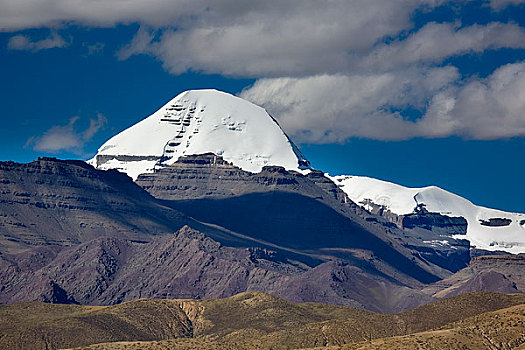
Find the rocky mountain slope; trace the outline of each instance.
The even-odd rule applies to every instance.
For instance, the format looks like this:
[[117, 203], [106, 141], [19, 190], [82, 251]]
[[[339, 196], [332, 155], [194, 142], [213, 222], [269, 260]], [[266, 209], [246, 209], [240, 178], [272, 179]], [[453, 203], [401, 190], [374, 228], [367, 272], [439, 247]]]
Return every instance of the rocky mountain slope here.
[[[0, 307], [0, 349], [42, 349], [86, 346], [90, 344], [105, 343], [88, 347], [93, 349], [292, 349], [316, 347], [351, 346], [356, 343], [373, 339], [397, 336], [394, 340], [426, 337], [419, 332], [440, 329], [453, 335], [448, 337], [449, 341], [464, 342], [461, 330], [468, 329], [478, 337], [471, 340], [479, 342], [481, 333], [486, 335], [483, 345], [487, 345], [487, 341], [496, 341], [507, 344], [519, 344], [524, 329], [523, 316], [524, 295], [506, 295], [491, 293], [475, 293], [452, 298], [399, 314], [377, 314], [359, 309], [321, 304], [295, 304], [258, 292], [248, 292], [224, 299], [210, 300], [139, 300], [108, 307], [59, 305], [35, 303], [14, 304]], [[373, 341], [388, 342], [390, 338]]]
[[154, 237], [150, 242], [140, 242], [111, 237], [99, 238], [89, 242], [59, 250], [43, 247], [13, 255], [3, 255], [0, 261], [1, 303], [9, 303], [20, 301], [42, 301], [60, 303], [76, 303], [92, 305], [108, 305], [143, 298], [215, 298], [231, 296], [240, 292], [252, 290], [263, 291], [293, 301], [315, 301], [355, 306], [377, 311], [397, 311], [413, 307], [432, 300], [426, 294], [342, 259], [328, 259], [312, 267], [292, 261], [273, 250], [261, 248], [236, 248], [224, 246], [201, 233], [186, 226], [174, 234]]
[[[380, 216], [369, 213], [353, 203], [338, 187], [320, 172], [312, 171], [305, 175], [278, 167], [264, 167], [260, 173], [247, 172], [214, 155], [187, 156], [153, 174], [140, 175], [136, 183], [119, 172], [95, 170], [85, 163], [44, 159], [29, 164], [3, 163], [3, 211], [14, 216], [24, 212], [24, 225], [5, 226], [2, 232], [6, 238], [0, 254], [0, 302], [33, 301], [92, 304], [111, 304], [143, 297], [211, 298], [228, 296], [247, 290], [260, 290], [294, 301], [315, 301], [357, 306], [383, 312], [401, 311], [432, 300], [432, 293], [421, 292], [426, 285], [446, 277], [469, 264], [469, 246], [460, 241], [455, 245], [438, 249], [424, 242], [423, 230], [432, 233], [452, 227], [457, 231], [463, 229], [461, 223], [438, 214], [419, 213], [405, 219], [406, 228], [399, 228]], [[23, 200], [16, 200], [16, 193], [24, 193]], [[39, 240], [27, 239], [37, 232]], [[103, 227], [103, 231], [93, 231], [92, 227]], [[160, 198], [152, 197], [138, 185]], [[194, 228], [178, 229], [184, 225]]]
[[38, 246], [71, 246], [97, 238], [107, 236], [146, 241], [153, 235], [173, 232], [192, 221], [179, 212], [161, 205], [145, 191], [136, 186], [130, 178], [116, 171], [100, 171], [81, 161], [64, 161], [46, 158], [26, 164], [0, 161], [0, 253], [16, 252]]
[[[258, 173], [266, 166], [277, 166], [307, 174], [311, 169], [309, 163], [275, 121], [264, 109], [232, 95], [215, 90], [192, 90], [180, 94], [150, 116], [113, 137], [100, 147], [96, 156], [88, 162], [100, 169], [117, 169], [136, 179], [142, 174], [156, 174], [159, 170], [176, 163], [181, 157], [211, 153], [247, 172]], [[425, 237], [414, 243], [426, 246], [431, 245], [444, 251], [447, 244], [450, 253], [460, 240], [466, 239], [478, 249], [494, 251], [500, 250], [513, 253], [525, 252], [525, 214], [509, 213], [477, 206], [465, 199], [434, 186], [412, 189], [371, 178], [345, 175], [331, 178], [342, 188], [350, 200], [398, 225], [402, 218], [413, 213], [415, 208], [424, 204], [429, 212], [451, 217], [462, 217], [467, 223], [466, 232], [451, 230], [435, 232], [421, 231]], [[419, 232], [412, 235], [411, 240], [422, 235]], [[178, 183], [169, 185], [180, 188], [184, 185]], [[441, 259], [441, 264], [446, 263], [446, 259]]]
[[447, 297], [475, 291], [487, 290], [504, 293], [525, 293], [525, 254], [517, 255], [494, 255], [482, 256], [473, 258], [469, 266], [448, 277], [429, 286], [424, 289], [425, 292], [439, 298]]
[[[432, 274], [443, 277], [468, 265], [470, 258], [468, 241], [451, 238], [453, 233], [462, 234], [466, 229], [466, 222], [437, 214], [419, 215], [417, 220], [413, 218], [410, 228], [400, 229], [387, 220], [367, 212], [350, 200], [346, 194], [321, 172], [313, 170], [305, 175], [274, 166], [264, 167], [260, 173], [249, 173], [212, 154], [182, 157], [177, 162], [152, 174], [141, 174], [135, 182], [157, 198], [165, 200], [165, 204], [185, 212], [197, 219], [215, 223], [239, 233], [293, 249], [306, 249], [300, 244], [307, 245], [309, 250], [323, 248], [323, 253], [360, 259], [366, 249], [378, 257], [377, 261], [386, 262], [395, 267], [397, 263], [403, 264], [401, 255], [385, 257], [395, 250], [408, 259], [416, 256], [414, 263], [425, 269], [431, 269]], [[430, 238], [438, 234], [448, 235], [451, 244], [436, 247]], [[451, 219], [454, 223], [454, 232], [449, 231]], [[401, 269], [406, 274], [412, 274], [406, 266]], [[418, 280], [423, 281], [426, 277], [419, 275]], [[432, 222], [423, 219], [432, 217]], [[382, 269], [379, 265], [374, 269]], [[391, 271], [385, 273], [392, 275]]]
[[[0, 302], [35, 301], [108, 305], [141, 298], [209, 298], [226, 297], [244, 291], [264, 291], [291, 301], [311, 301], [349, 305], [380, 312], [396, 312], [412, 308], [444, 296], [479, 290], [513, 293], [522, 291], [521, 273], [509, 273], [505, 263], [489, 269], [468, 266], [473, 254], [468, 239], [469, 219], [431, 210], [421, 203], [412, 212], [398, 215], [373, 201], [356, 204], [348, 193], [348, 187], [309, 167], [308, 163], [269, 115], [261, 109], [230, 95], [208, 90], [184, 93], [150, 117], [109, 140], [91, 162], [97, 169], [86, 163], [45, 158], [26, 164], [0, 161]], [[487, 219], [492, 228], [500, 221]], [[115, 168], [134, 177], [135, 181]]]

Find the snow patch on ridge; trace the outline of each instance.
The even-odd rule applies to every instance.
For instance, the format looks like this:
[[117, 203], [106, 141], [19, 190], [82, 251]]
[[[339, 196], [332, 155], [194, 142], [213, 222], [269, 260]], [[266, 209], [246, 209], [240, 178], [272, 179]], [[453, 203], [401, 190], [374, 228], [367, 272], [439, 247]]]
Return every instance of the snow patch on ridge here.
[[201, 154], [210, 152], [222, 157], [227, 161], [249, 172], [260, 172], [265, 165], [280, 165], [288, 170], [307, 171], [309, 163], [285, 134], [274, 119], [262, 108], [235, 96], [215, 90], [192, 90], [180, 94], [150, 116], [111, 138], [100, 147], [97, 154], [89, 163], [102, 170], [116, 169], [126, 173], [135, 180], [140, 173], [150, 173], [159, 168], [175, 163], [181, 156]]
[[[478, 248], [492, 251], [501, 250], [513, 253], [525, 253], [525, 223], [525, 214], [506, 212], [474, 205], [473, 203], [464, 198], [435, 186], [416, 188], [409, 188], [389, 182], [362, 176], [350, 176], [342, 175], [330, 177], [353, 201], [361, 205], [369, 200], [376, 204], [384, 206], [392, 212], [398, 215], [410, 214], [418, 204], [425, 204], [428, 211], [450, 216], [460, 216], [465, 218], [468, 224], [466, 236], [459, 236], [456, 238], [465, 238]], [[510, 220], [510, 224], [502, 226], [488, 226], [481, 223], [497, 218]]]

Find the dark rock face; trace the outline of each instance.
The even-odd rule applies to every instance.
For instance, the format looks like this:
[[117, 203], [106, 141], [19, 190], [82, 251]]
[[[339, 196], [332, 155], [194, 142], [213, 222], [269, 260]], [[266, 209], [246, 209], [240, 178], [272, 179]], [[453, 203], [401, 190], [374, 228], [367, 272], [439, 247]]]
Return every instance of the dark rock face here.
[[509, 226], [511, 224], [512, 220], [505, 218], [491, 218], [487, 220], [480, 220], [480, 224], [484, 226], [497, 227], [505, 226]]
[[368, 208], [368, 211], [372, 214], [378, 215], [383, 218], [393, 226], [402, 227], [400, 223], [403, 217], [402, 215], [398, 215], [390, 211], [386, 206], [375, 203], [370, 199], [365, 199], [358, 204]]
[[182, 214], [170, 208], [162, 206], [146, 192], [134, 184], [130, 178], [116, 171], [100, 171], [81, 161], [66, 161], [44, 158], [28, 164], [19, 164], [12, 162], [0, 162], [0, 252], [14, 252], [40, 245], [72, 245], [91, 240], [101, 236], [117, 236], [140, 240], [148, 240], [151, 235], [173, 232], [190, 221]]
[[[437, 279], [421, 260], [413, 259], [410, 250], [381, 237], [385, 229], [380, 221], [368, 221], [359, 215], [368, 215], [345, 197], [338, 188], [321, 173], [313, 171], [308, 177], [276, 167], [267, 167], [259, 174], [246, 173], [211, 155], [180, 160], [173, 168], [162, 170], [149, 180], [154, 184], [150, 192], [170, 183], [196, 189], [191, 191], [165, 187], [158, 192], [179, 200], [161, 201], [152, 197], [126, 176], [115, 171], [99, 171], [82, 162], [44, 159], [28, 164], [0, 163], [2, 223], [0, 254], [1, 302], [40, 300], [55, 302], [109, 304], [142, 297], [221, 297], [252, 289], [283, 295], [289, 299], [311, 301], [315, 300], [368, 307], [384, 311], [402, 308], [403, 302], [365, 296], [350, 292], [352, 279], [323, 283], [306, 289], [301, 287], [314, 280], [324, 280], [326, 271], [355, 271], [361, 280], [393, 291]], [[203, 232], [206, 236], [189, 229], [176, 235], [171, 234], [187, 223]], [[206, 189], [200, 200], [188, 200], [202, 189]], [[175, 207], [179, 207], [198, 220], [191, 219]], [[409, 288], [419, 301], [422, 294]]]
[[402, 229], [402, 241], [405, 246], [416, 252], [424, 259], [446, 270], [455, 272], [467, 266], [470, 260], [470, 244], [468, 240], [454, 238], [451, 236], [462, 235], [466, 235], [468, 222], [462, 217], [451, 217], [437, 213], [428, 211], [423, 204], [419, 205], [412, 214], [402, 215], [397, 215], [392, 213], [383, 206], [378, 205], [370, 201], [366, 201], [361, 204], [366, 204], [374, 213], [389, 221], [392, 224]]
[[427, 212], [422, 213], [414, 213], [402, 216], [400, 223], [402, 227], [408, 229], [423, 228], [423, 229], [436, 232], [436, 235], [444, 234], [448, 236], [455, 235], [466, 235], [467, 227], [467, 221], [462, 217], [451, 217], [437, 213]]
[[449, 271], [458, 271], [463, 268], [467, 267], [471, 257], [469, 249], [470, 245], [468, 241], [464, 240], [455, 240], [451, 245], [450, 242], [446, 245], [436, 245], [436, 247], [420, 246], [409, 246], [419, 253], [421, 257], [428, 261]]
[[49, 303], [62, 304], [78, 304], [74, 299], [68, 295], [67, 291], [63, 289], [63, 288], [53, 281], [49, 281], [49, 290], [44, 292], [41, 296], [43, 302]]
[[356, 260], [355, 251], [371, 251], [381, 264], [386, 264], [398, 271], [424, 283], [432, 282], [438, 279], [402, 253], [367, 229], [314, 198], [292, 193], [272, 191], [274, 192], [257, 193], [223, 199], [204, 199], [173, 203], [173, 207], [201, 221], [212, 222], [236, 232], [250, 237], [257, 241], [262, 241], [294, 251], [307, 251], [321, 259], [322, 255], [334, 256], [343, 259]]
[[[169, 201], [171, 206], [199, 220], [213, 223], [245, 235], [294, 249], [304, 242], [312, 250], [312, 245], [307, 241], [317, 242], [317, 248], [329, 249], [337, 247], [341, 249], [371, 249], [381, 259], [414, 276], [420, 281], [431, 281], [431, 277], [406, 266], [414, 264], [405, 262], [400, 265], [402, 258], [393, 258], [390, 254], [394, 249], [410, 261], [415, 256], [415, 265], [419, 264], [421, 256], [426, 261], [419, 267], [426, 269], [430, 262], [439, 261], [438, 268], [430, 273], [445, 277], [449, 270], [453, 272], [468, 265], [469, 258], [467, 242], [450, 239], [453, 247], [436, 246], [429, 242], [436, 236], [444, 233], [448, 236], [466, 232], [466, 220], [459, 218], [452, 218], [430, 214], [426, 217], [420, 216], [419, 220], [427, 220], [426, 225], [434, 231], [410, 230], [396, 227], [386, 218], [367, 212], [351, 201], [341, 189], [321, 172], [313, 170], [305, 176], [295, 172], [289, 172], [281, 167], [266, 167], [259, 173], [255, 174], [243, 171], [213, 154], [182, 157], [178, 162], [153, 174], [141, 174], [136, 182], [155, 197]], [[302, 232], [301, 240], [294, 237], [291, 232]], [[408, 218], [407, 223], [411, 222], [415, 224], [416, 219]], [[284, 243], [286, 236], [290, 240]]]
[[95, 160], [97, 167], [115, 159], [120, 161], [127, 162], [146, 160], [151, 161], [157, 161], [161, 159], [160, 157], [156, 156], [139, 156], [119, 155], [97, 155], [95, 159]]
[[[206, 198], [226, 198], [256, 192], [266, 192], [272, 189], [286, 187], [292, 192], [305, 183], [299, 174], [287, 172], [284, 168], [275, 166], [264, 167], [260, 173], [254, 174], [243, 170], [225, 161], [220, 157], [213, 154], [206, 154], [202, 155], [190, 156], [180, 158], [175, 164], [164, 168], [152, 174], [141, 174], [135, 182], [156, 198], [168, 200], [180, 200]], [[319, 189], [312, 190], [319, 193]]]
[[453, 235], [465, 235], [467, 230], [467, 221], [462, 217], [451, 217], [437, 213], [429, 212], [423, 209], [408, 215], [399, 216], [399, 224], [403, 227], [404, 231], [407, 235], [407, 244], [412, 248], [417, 251], [428, 261], [450, 271], [455, 272], [463, 268], [468, 266], [471, 257], [470, 250], [470, 242], [466, 240], [452, 238]]
[[509, 253], [504, 251], [490, 251], [482, 249], [480, 249], [473, 247], [475, 248], [471, 248], [470, 251], [471, 259], [474, 258], [485, 256], [504, 255], [509, 255]]

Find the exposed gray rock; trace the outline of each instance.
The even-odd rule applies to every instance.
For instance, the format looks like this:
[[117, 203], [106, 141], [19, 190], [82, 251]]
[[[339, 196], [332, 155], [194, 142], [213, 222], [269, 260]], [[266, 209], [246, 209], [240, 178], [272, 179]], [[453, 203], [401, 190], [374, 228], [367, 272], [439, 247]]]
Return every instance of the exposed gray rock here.
[[486, 226], [495, 227], [508, 226], [510, 225], [512, 221], [511, 219], [503, 218], [491, 218], [487, 220], [479, 220], [481, 225]]
[[119, 155], [96, 155], [94, 159], [95, 159], [96, 167], [98, 167], [112, 160], [117, 160], [123, 162], [131, 162], [147, 160], [148, 161], [158, 161], [162, 158], [161, 157], [155, 156], [139, 156]]
[[[450, 238], [466, 229], [462, 220], [423, 211], [397, 219], [399, 227], [383, 217], [366, 211], [354, 203], [322, 172], [312, 170], [307, 176], [275, 166], [267, 167], [257, 174], [242, 171], [213, 154], [181, 158], [178, 162], [155, 173], [141, 175], [137, 181], [141, 188], [128, 177], [115, 171], [99, 171], [82, 162], [44, 159], [26, 165], [0, 161], [0, 302], [31, 300], [91, 304], [110, 304], [143, 297], [162, 298], [210, 298], [223, 297], [247, 290], [260, 290], [295, 301], [319, 301], [358, 306], [377, 311], [399, 311], [428, 301], [432, 297], [419, 291], [423, 285], [445, 277], [467, 265], [470, 258], [468, 242]], [[472, 287], [492, 285], [483, 279], [481, 283], [471, 283]], [[516, 283], [511, 277], [502, 273], [507, 280]]]
[[[352, 235], [352, 231], [365, 231], [389, 245], [381, 249], [379, 256], [391, 249], [397, 250], [408, 259], [415, 257], [414, 263], [424, 269], [434, 266], [430, 272], [441, 277], [445, 277], [463, 267], [467, 266], [470, 258], [467, 241], [451, 239], [452, 235], [466, 232], [466, 223], [465, 219], [434, 215], [429, 230], [403, 230], [402, 225], [398, 227], [382, 217], [368, 212], [350, 200], [346, 194], [331, 180], [320, 171], [312, 170], [305, 176], [295, 172], [290, 172], [281, 167], [273, 166], [264, 167], [260, 173], [249, 173], [236, 167], [213, 154], [185, 156], [177, 162], [152, 174], [143, 174], [138, 177], [137, 184], [159, 199], [169, 200], [179, 210], [186, 212], [191, 216], [207, 222], [212, 222], [237, 232], [252, 236], [260, 229], [267, 230], [266, 239], [272, 232], [280, 237], [296, 230], [301, 230], [304, 237], [308, 237], [308, 231], [316, 230], [320, 236], [330, 237], [333, 232], [341, 231], [342, 237], [338, 239], [339, 249], [356, 248], [356, 245], [345, 247], [345, 240]], [[332, 216], [327, 213], [323, 222], [313, 222], [319, 215], [314, 213], [306, 214], [305, 202], [317, 207], [318, 213], [325, 212], [323, 208], [330, 208], [353, 223], [352, 228], [344, 226], [348, 233], [344, 235], [340, 220], [336, 223], [327, 219]], [[445, 233], [452, 246], [437, 246], [430, 241]], [[247, 212], [245, 208], [256, 208], [264, 203], [268, 208], [268, 212]], [[271, 225], [266, 225], [256, 219], [262, 215], [273, 215]], [[289, 217], [290, 226], [278, 218], [286, 213]], [[279, 212], [273, 210], [287, 201], [290, 207], [285, 207]], [[351, 240], [364, 242], [371, 239], [363, 237]], [[250, 217], [246, 225], [242, 226], [242, 219]], [[282, 240], [274, 240], [270, 243], [282, 244]], [[292, 217], [296, 217], [295, 224], [291, 224]], [[439, 261], [438, 265], [429, 265], [434, 261]], [[328, 224], [331, 229], [323, 230]], [[325, 246], [324, 249], [336, 247]]]
[[134, 184], [129, 177], [116, 171], [100, 171], [81, 161], [64, 161], [48, 158], [43, 158], [25, 165], [12, 162], [0, 162], [0, 252], [14, 252], [40, 245], [59, 245], [68, 246], [86, 242], [101, 236], [116, 236], [139, 240], [149, 240], [151, 235], [173, 232], [191, 221], [181, 213], [161, 205], [146, 192]]
[[414, 213], [402, 216], [400, 220], [400, 225], [405, 229], [410, 229], [421, 228], [429, 231], [433, 231], [436, 235], [444, 235], [448, 236], [457, 235], [466, 235], [467, 229], [467, 221], [462, 217], [451, 217], [437, 213], [427, 212], [422, 213]]
[[392, 223], [394, 225], [402, 229], [402, 238], [399, 239], [407, 247], [415, 251], [424, 259], [449, 271], [455, 272], [467, 266], [470, 260], [470, 244], [468, 240], [464, 239], [452, 238], [463, 235], [466, 235], [468, 222], [462, 217], [450, 217], [439, 213], [429, 212], [422, 203], [415, 208], [414, 213], [403, 215], [397, 215], [391, 212], [383, 206], [378, 205], [369, 200], [363, 203], [373, 212]]

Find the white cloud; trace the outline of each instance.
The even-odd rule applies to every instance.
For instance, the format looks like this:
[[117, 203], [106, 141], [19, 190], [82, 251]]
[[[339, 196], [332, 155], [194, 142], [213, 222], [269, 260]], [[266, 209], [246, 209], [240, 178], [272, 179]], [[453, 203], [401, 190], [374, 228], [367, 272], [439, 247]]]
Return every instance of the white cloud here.
[[489, 4], [494, 10], [498, 11], [502, 10], [510, 5], [523, 5], [525, 2], [524, 0], [490, 0]]
[[469, 53], [479, 53], [489, 49], [512, 48], [525, 48], [525, 29], [515, 24], [491, 23], [482, 26], [474, 25], [458, 29], [451, 23], [429, 23], [415, 33], [404, 40], [381, 45], [373, 51], [363, 61], [360, 67], [372, 69], [390, 69], [405, 65], [423, 62], [439, 62], [448, 57]]
[[117, 56], [119, 60], [125, 60], [133, 55], [143, 53], [147, 53], [154, 37], [154, 33], [150, 30], [142, 26], [141, 26], [136, 34], [130, 43], [124, 46], [117, 52]]
[[[51, 27], [64, 23], [74, 23], [91, 26], [109, 27], [123, 23], [139, 23], [154, 27], [172, 26], [177, 28], [202, 27], [222, 27], [229, 23], [236, 25], [250, 20], [261, 21], [280, 22], [284, 19], [296, 20], [303, 14], [314, 26], [322, 22], [329, 25], [326, 15], [332, 15], [336, 21], [348, 15], [348, 25], [352, 26], [352, 19], [362, 23], [370, 19], [370, 11], [373, 10], [378, 21], [385, 21], [384, 26], [390, 26], [397, 19], [390, 12], [395, 12], [399, 17], [399, 23], [403, 22], [414, 8], [423, 5], [433, 6], [443, 0], [404, 0], [395, 2], [382, 0], [352, 0], [344, 1], [322, 0], [269, 0], [263, 1], [241, 0], [154, 0], [114, 0], [110, 1], [88, 0], [0, 0], [0, 28], [4, 30], [18, 30], [26, 28]], [[377, 28], [381, 25], [369, 22]]]
[[52, 27], [65, 23], [72, 23], [90, 26], [105, 27], [111, 27], [117, 24], [138, 22], [158, 26], [167, 25], [178, 21], [187, 16], [191, 16], [205, 12], [207, 1], [200, 0], [158, 0], [154, 1], [144, 0], [114, 0], [110, 1], [88, 0], [0, 0], [0, 30], [9, 31], [31, 28]]
[[[142, 24], [134, 39], [119, 51], [118, 57], [123, 60], [135, 54], [150, 54], [160, 59], [166, 69], [177, 75], [190, 70], [234, 76], [254, 77], [304, 76], [344, 73], [366, 69], [393, 69], [399, 64], [410, 64], [416, 61], [436, 62], [452, 55], [503, 47], [523, 47], [525, 33], [518, 25], [494, 23], [483, 26], [476, 25], [457, 30], [452, 24], [429, 24], [406, 40], [380, 45], [384, 39], [412, 29], [411, 17], [416, 9], [429, 8], [442, 4], [445, 0], [353, 0], [345, 1], [323, 0], [268, 0], [263, 2], [222, 0], [212, 2], [201, 0], [154, 1], [134, 0], [115, 0], [110, 2], [70, 0], [20, 0], [16, 1], [0, 0], [0, 26], [9, 29], [32, 26], [51, 26], [66, 22], [78, 23], [91, 26], [111, 26], [121, 23], [137, 22]], [[501, 7], [508, 5], [509, 1], [492, 2], [491, 5]], [[159, 40], [152, 42], [155, 34], [159, 34]]]
[[103, 115], [99, 114], [98, 114], [96, 119], [90, 119], [89, 127], [81, 133], [81, 139], [85, 142], [90, 141], [97, 132], [103, 128], [107, 124], [107, 120]]
[[[448, 97], [450, 101], [454, 101], [453, 107], [444, 115], [455, 121], [452, 132], [455, 134], [474, 139], [490, 139], [505, 138], [517, 136], [525, 136], [525, 62], [506, 65], [496, 70], [492, 75], [485, 79], [471, 81], [461, 86]], [[429, 114], [425, 119], [431, 120], [436, 118]], [[422, 126], [428, 121], [422, 120]]]
[[40, 40], [36, 41], [32, 41], [28, 36], [24, 35], [16, 35], [10, 38], [8, 44], [8, 49], [12, 50], [16, 50], [31, 51], [35, 52], [48, 49], [57, 48], [67, 47], [70, 43], [65, 40], [61, 36], [54, 32], [49, 36], [50, 37]]
[[242, 92], [241, 96], [266, 107], [272, 115], [276, 116], [284, 129], [300, 142], [318, 143], [343, 142], [351, 137], [364, 137], [387, 140], [397, 140], [418, 136], [414, 128], [415, 123], [392, 110], [402, 110], [410, 106], [425, 108], [428, 97], [447, 89], [458, 77], [457, 70], [451, 66], [442, 68], [412, 68], [399, 71], [375, 74], [347, 75], [323, 75], [305, 78], [289, 78], [263, 79], [256, 82], [254, 86]]
[[54, 126], [45, 132], [42, 136], [29, 138], [25, 147], [32, 146], [34, 150], [52, 153], [58, 153], [62, 151], [69, 151], [81, 154], [85, 143], [89, 142], [96, 133], [106, 125], [107, 121], [105, 117], [99, 114], [96, 119], [91, 119], [90, 122], [89, 127], [83, 131], [78, 131], [75, 129], [75, 125], [80, 118], [78, 116], [71, 118], [67, 125]]
[[[415, 137], [444, 137], [454, 135], [475, 139], [489, 139], [525, 136], [525, 62], [503, 66], [486, 79], [474, 79], [462, 84], [454, 67], [434, 68], [412, 68], [394, 72], [362, 75], [326, 75], [304, 78], [286, 78], [264, 79], [257, 81], [254, 86], [244, 91], [241, 96], [264, 106], [273, 114], [290, 134], [300, 142], [313, 143], [343, 142], [352, 137], [361, 137], [384, 140], [400, 140]], [[414, 120], [399, 113], [409, 105], [426, 111], [422, 118]]]
[[[498, 86], [497, 82], [505, 80], [507, 85], [522, 91], [522, 65], [516, 64], [499, 69], [487, 79], [472, 77], [463, 82], [455, 67], [439, 67], [447, 58], [505, 48], [525, 49], [525, 32], [522, 25], [511, 23], [492, 23], [462, 27], [460, 23], [428, 23], [414, 32], [413, 14], [417, 11], [425, 11], [450, 2], [443, 0], [269, 0], [263, 1], [241, 0], [115, 0], [108, 2], [93, 0], [0, 0], [0, 29], [11, 31], [23, 28], [46, 27], [73, 24], [108, 27], [119, 24], [140, 23], [140, 28], [132, 40], [118, 51], [117, 56], [121, 61], [138, 54], [152, 55], [162, 62], [165, 69], [174, 74], [192, 71], [258, 79], [254, 86], [243, 92], [242, 96], [264, 105], [279, 119], [285, 130], [301, 142], [343, 142], [352, 136], [394, 140], [415, 137], [437, 137], [453, 135], [476, 138], [489, 138], [522, 135], [521, 124], [523, 117], [519, 112], [520, 100], [515, 98], [517, 91]], [[53, 37], [36, 43], [24, 36], [16, 35], [9, 43], [11, 49], [26, 49], [35, 51], [52, 45]], [[522, 0], [484, 0], [483, 4], [497, 12]], [[424, 115], [419, 119], [407, 118], [402, 111], [414, 107]], [[501, 73], [514, 69], [515, 75]], [[452, 3], [460, 8], [465, 2]]]
[[151, 43], [154, 34], [141, 28], [131, 43], [122, 50], [119, 57], [123, 58], [142, 53], [155, 55], [162, 61], [166, 69], [175, 74], [179, 74], [189, 70], [235, 76], [264, 77], [275, 76], [304, 76], [325, 73], [336, 73], [350, 69], [380, 41], [386, 36], [393, 36], [412, 27], [410, 16], [415, 9], [436, 1], [408, 1], [397, 2], [378, 0], [330, 1], [270, 1], [271, 5], [253, 5], [230, 13], [220, 10], [197, 17], [194, 22], [185, 22], [176, 28], [162, 31], [158, 41]]

